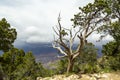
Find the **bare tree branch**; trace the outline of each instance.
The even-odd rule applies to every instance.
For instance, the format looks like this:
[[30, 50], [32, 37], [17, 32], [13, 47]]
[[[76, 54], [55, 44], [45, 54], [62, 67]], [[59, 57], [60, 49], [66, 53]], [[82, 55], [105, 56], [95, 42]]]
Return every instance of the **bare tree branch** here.
[[54, 27], [53, 28], [53, 29], [57, 36], [58, 35], [59, 36], [58, 32], [56, 31]]
[[52, 43], [53, 48], [54, 48], [60, 51], [60, 53], [65, 54], [63, 55], [67, 56], [67, 53], [62, 50], [61, 47], [57, 47], [55, 42], [53, 45]]
[[72, 39], [73, 39], [73, 42], [75, 38], [80, 31], [81, 29], [79, 27], [79, 29], [74, 35]]
[[56, 57], [61, 58], [67, 57], [65, 56], [67, 55], [60, 56], [59, 55]]

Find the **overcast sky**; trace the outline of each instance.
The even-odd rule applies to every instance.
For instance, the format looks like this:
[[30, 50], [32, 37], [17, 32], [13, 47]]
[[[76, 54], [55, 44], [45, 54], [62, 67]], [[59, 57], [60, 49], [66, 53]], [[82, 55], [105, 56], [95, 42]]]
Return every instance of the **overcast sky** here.
[[[70, 20], [74, 15], [75, 14], [79, 12], [78, 7], [83, 6], [90, 2], [92, 2], [95, 0], [0, 0], [0, 19], [4, 17], [5, 18], [6, 18], [11, 25], [13, 27], [17, 29], [18, 36], [16, 41], [15, 44], [18, 45], [22, 45], [22, 42], [32, 43], [45, 42], [49, 42], [53, 40], [53, 32], [52, 27], [56, 25], [57, 23], [57, 18], [60, 12], [61, 12], [62, 21], [62, 25], [66, 27], [71, 27], [72, 23]], [[96, 37], [94, 36], [90, 38], [92, 40]]]

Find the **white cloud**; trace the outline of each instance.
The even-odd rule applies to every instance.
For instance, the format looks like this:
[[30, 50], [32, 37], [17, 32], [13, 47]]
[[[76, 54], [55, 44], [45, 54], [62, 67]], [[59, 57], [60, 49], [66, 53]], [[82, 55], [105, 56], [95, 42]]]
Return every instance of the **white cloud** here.
[[8, 0], [2, 0], [0, 4], [0, 18], [5, 17], [8, 21], [13, 26], [17, 29], [18, 35], [17, 41], [16, 44], [20, 43], [18, 42], [20, 41], [24, 41], [30, 43], [44, 42], [47, 41], [47, 42], [52, 41], [53, 37], [53, 32], [52, 27], [56, 25], [57, 23], [57, 18], [60, 11], [61, 13], [62, 20], [61, 22], [63, 26], [67, 27], [71, 27], [72, 23], [70, 20], [72, 17], [73, 19], [73, 15], [78, 12], [78, 7], [87, 4], [89, 2], [93, 2], [93, 0], [12, 0], [14, 1]]
[[100, 39], [100, 36], [102, 35], [94, 33], [92, 35], [88, 37], [88, 42], [93, 42], [95, 45], [101, 47], [99, 46], [103, 47], [101, 46], [105, 44], [108, 42], [113, 40], [113, 39], [110, 35], [106, 35], [103, 39]]

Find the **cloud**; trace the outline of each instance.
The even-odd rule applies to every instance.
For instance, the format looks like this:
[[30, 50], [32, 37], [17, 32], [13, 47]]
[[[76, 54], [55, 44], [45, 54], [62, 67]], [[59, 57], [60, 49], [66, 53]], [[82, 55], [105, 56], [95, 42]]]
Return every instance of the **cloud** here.
[[[67, 27], [67, 28], [71, 27], [72, 23], [70, 20], [72, 17], [73, 19], [74, 14], [78, 13], [78, 7], [81, 6], [82, 6], [90, 2], [93, 2], [93, 0], [12, 0], [14, 1], [8, 0], [2, 0], [0, 3], [0, 18], [1, 18], [5, 17], [11, 25], [12, 26], [17, 29], [18, 35], [17, 39], [15, 44], [18, 45], [22, 45], [19, 43], [23, 42], [32, 43], [49, 42], [53, 40], [53, 32], [52, 27], [56, 25], [57, 23], [57, 18], [60, 12], [61, 12], [61, 20], [62, 26]], [[94, 37], [93, 38], [94, 40]]]
[[[44, 28], [38, 29], [38, 27], [34, 26], [28, 26], [30, 27], [26, 27], [20, 34], [20, 36], [24, 35], [23, 42], [24, 41], [28, 43], [35, 43], [46, 42], [50, 42], [52, 37], [54, 36], [51, 36], [45, 33], [48, 33], [46, 32], [45, 32]], [[26, 34], [24, 34], [24, 33], [25, 33]]]
[[10, 1], [12, 0], [2, 0], [0, 3], [1, 7], [2, 6], [14, 7], [23, 6], [27, 4], [30, 4], [32, 0], [27, 1], [29, 0], [16, 0]]
[[108, 42], [113, 40], [113, 39], [110, 35], [106, 35], [102, 40], [100, 40], [100, 36], [102, 35], [94, 33], [92, 35], [88, 37], [88, 42], [90, 42], [94, 43], [95, 46], [103, 47], [101, 46], [105, 44]]
[[[95, 1], [93, 0], [77, 0], [76, 3], [76, 5], [80, 7], [84, 6], [89, 3], [93, 3]], [[82, 3], [82, 4], [81, 5], [81, 3]]]

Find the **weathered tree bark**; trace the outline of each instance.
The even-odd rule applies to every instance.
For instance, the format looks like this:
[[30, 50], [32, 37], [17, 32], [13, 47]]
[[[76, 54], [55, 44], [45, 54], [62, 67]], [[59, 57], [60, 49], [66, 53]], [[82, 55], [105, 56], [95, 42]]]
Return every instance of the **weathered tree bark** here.
[[[91, 34], [99, 29], [100, 29], [101, 25], [99, 25], [104, 23], [102, 22], [109, 22], [109, 18], [108, 20], [107, 15], [103, 16], [98, 16], [101, 12], [102, 9], [97, 8], [94, 4], [88, 4], [89, 6], [83, 8], [86, 8], [84, 9], [80, 8], [80, 12], [81, 11], [79, 14], [75, 15], [75, 17], [76, 18], [72, 19], [74, 23], [74, 27], [79, 27], [75, 29], [76, 28], [66, 28], [62, 27], [61, 23], [60, 22], [61, 19], [59, 14], [58, 20], [58, 24], [55, 29], [54, 27], [53, 29], [55, 33], [57, 38], [54, 38], [53, 48], [57, 49], [60, 53], [64, 55], [64, 56], [61, 57], [67, 57], [68, 61], [67, 73], [71, 72], [73, 69], [74, 63], [74, 59], [81, 54], [81, 52], [83, 49], [87, 41], [87, 39]], [[78, 41], [79, 39], [78, 44], [76, 47], [76, 49], [73, 49], [74, 45], [74, 43], [78, 38]], [[83, 10], [88, 10], [88, 8], [88, 7], [90, 8], [89, 12], [87, 11], [87, 14], [86, 11]], [[96, 10], [93, 10], [94, 9]]]
[[74, 63], [74, 61], [73, 57], [69, 58], [68, 59], [68, 63], [67, 70], [67, 74], [70, 72], [72, 72]]

